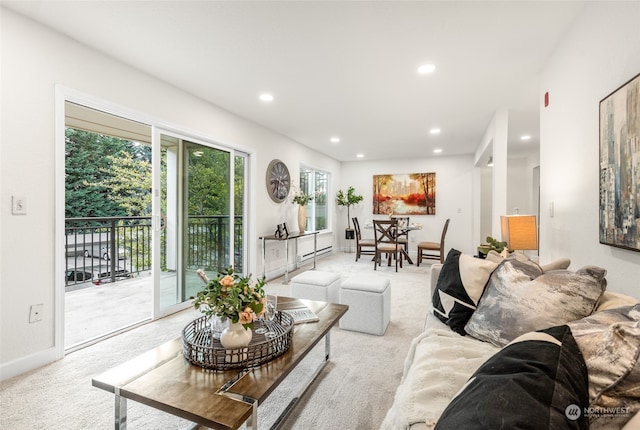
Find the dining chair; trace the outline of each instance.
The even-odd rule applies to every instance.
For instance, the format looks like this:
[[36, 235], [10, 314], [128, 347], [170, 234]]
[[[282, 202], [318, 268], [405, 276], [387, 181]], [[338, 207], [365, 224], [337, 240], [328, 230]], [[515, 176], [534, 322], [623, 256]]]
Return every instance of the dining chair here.
[[445, 263], [444, 262], [445, 254], [445, 238], [450, 220], [451, 219], [447, 219], [445, 223], [442, 231], [441, 238], [440, 242], [429, 242], [427, 241], [418, 243], [417, 248], [417, 261], [416, 265], [419, 266], [423, 259], [432, 259], [436, 260], [439, 259], [441, 264]]
[[374, 235], [376, 244], [374, 262], [374, 270], [377, 270], [377, 266], [381, 264], [381, 257], [383, 253], [387, 255], [388, 266], [390, 266], [392, 255], [395, 260], [395, 270], [398, 271], [398, 263], [402, 269], [402, 256], [403, 246], [397, 242], [397, 219], [391, 219], [389, 220], [374, 220]]
[[361, 231], [357, 217], [353, 217], [352, 220], [354, 225], [356, 245], [356, 257], [355, 259], [357, 262], [361, 255], [375, 255], [376, 243], [374, 239], [362, 239]]
[[394, 216], [393, 218], [398, 220], [398, 243], [402, 244], [404, 248], [405, 252], [408, 252], [408, 248], [409, 240], [408, 238], [409, 230], [401, 228], [404, 226], [409, 226], [409, 217]]

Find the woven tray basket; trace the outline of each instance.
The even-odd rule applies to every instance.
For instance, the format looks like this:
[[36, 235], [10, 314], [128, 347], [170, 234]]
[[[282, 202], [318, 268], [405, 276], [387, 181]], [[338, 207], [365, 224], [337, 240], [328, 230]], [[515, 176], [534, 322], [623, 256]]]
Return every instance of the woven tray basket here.
[[[182, 334], [184, 355], [189, 362], [207, 369], [224, 371], [231, 369], [257, 367], [285, 353], [291, 344], [293, 335], [294, 320], [289, 314], [278, 311], [273, 321], [255, 320], [252, 340], [247, 347], [226, 350], [220, 343], [219, 339], [213, 338], [211, 329], [208, 325], [206, 316], [201, 317], [188, 324], [183, 330]], [[275, 332], [275, 337], [267, 337], [263, 334], [257, 334], [254, 330], [260, 327], [266, 327], [268, 331]]]

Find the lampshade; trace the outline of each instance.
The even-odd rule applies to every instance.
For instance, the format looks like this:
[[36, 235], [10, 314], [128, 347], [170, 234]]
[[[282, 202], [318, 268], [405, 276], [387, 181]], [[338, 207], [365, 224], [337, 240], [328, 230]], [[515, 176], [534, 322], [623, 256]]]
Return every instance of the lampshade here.
[[536, 215], [513, 215], [511, 216], [501, 216], [501, 225], [502, 241], [507, 242], [508, 249], [515, 250], [538, 250]]

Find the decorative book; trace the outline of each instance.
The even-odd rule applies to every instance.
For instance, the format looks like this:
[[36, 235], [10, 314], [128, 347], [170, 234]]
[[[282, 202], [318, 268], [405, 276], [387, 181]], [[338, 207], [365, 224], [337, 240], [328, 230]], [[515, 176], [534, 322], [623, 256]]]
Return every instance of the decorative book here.
[[305, 306], [302, 307], [284, 310], [283, 311], [290, 315], [293, 319], [295, 324], [310, 322], [314, 322], [319, 321], [318, 317], [312, 310]]

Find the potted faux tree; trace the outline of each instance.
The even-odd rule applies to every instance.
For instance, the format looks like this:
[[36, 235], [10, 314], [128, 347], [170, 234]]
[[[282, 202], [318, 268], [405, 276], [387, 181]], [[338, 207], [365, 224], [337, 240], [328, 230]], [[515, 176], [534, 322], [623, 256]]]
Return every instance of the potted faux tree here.
[[354, 187], [350, 186], [347, 191], [346, 196], [343, 190], [338, 190], [336, 198], [336, 203], [340, 206], [347, 206], [347, 216], [348, 226], [345, 232], [345, 239], [354, 239], [354, 231], [350, 225], [351, 218], [350, 217], [350, 206], [359, 203], [364, 199], [362, 195], [355, 194], [355, 190]]

